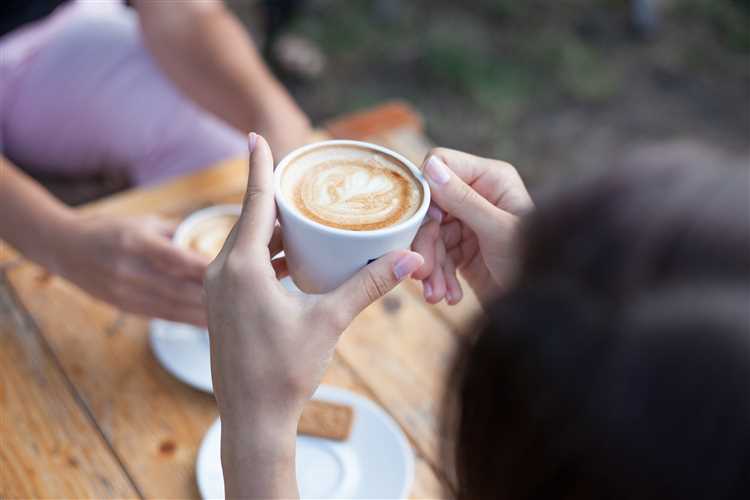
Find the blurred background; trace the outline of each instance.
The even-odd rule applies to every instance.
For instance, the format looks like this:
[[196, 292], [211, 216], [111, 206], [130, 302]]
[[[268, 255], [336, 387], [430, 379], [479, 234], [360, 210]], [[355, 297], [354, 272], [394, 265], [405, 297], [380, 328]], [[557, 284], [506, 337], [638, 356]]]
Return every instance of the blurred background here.
[[424, 117], [428, 135], [438, 144], [516, 163], [529, 183], [536, 184], [550, 174], [612, 165], [623, 158], [669, 158], [735, 167], [750, 166], [750, 0], [337, 0], [227, 0], [266, 51], [278, 73], [315, 123], [394, 98], [411, 102]]

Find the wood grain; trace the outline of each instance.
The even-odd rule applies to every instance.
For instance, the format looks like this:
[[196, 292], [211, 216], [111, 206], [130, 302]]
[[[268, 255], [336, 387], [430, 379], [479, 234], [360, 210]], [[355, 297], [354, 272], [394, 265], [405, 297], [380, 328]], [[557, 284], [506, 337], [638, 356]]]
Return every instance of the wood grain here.
[[152, 354], [147, 341], [148, 322], [143, 318], [122, 314], [109, 306], [91, 298], [60, 278], [42, 279], [43, 271], [30, 263], [9, 270], [8, 276], [22, 304], [34, 317], [41, 332], [108, 440], [145, 496], [153, 498], [195, 498], [198, 494], [194, 478], [194, 462], [200, 439], [217, 415], [213, 397], [196, 391], [179, 382], [162, 369]]
[[137, 498], [138, 493], [129, 481], [125, 473], [79, 402], [53, 358], [34, 328], [18, 309], [8, 291], [4, 278], [0, 277], [0, 387], [0, 498], [38, 498], [42, 497], [73, 498]]
[[[8, 274], [22, 303], [35, 318], [42, 333], [104, 433], [145, 496], [152, 498], [177, 497], [196, 498], [198, 494], [194, 478], [195, 455], [203, 435], [217, 415], [213, 397], [189, 388], [164, 371], [152, 355], [147, 343], [147, 320], [131, 315], [122, 315], [112, 308], [91, 298], [60, 278], [50, 277], [42, 270], [30, 263], [9, 270]], [[337, 360], [326, 374], [324, 382], [353, 390], [373, 399], [372, 394], [352, 371]], [[414, 479], [417, 491], [442, 491], [441, 484], [428, 462], [418, 455], [418, 476]]]
[[[431, 148], [432, 144], [423, 133], [421, 127], [421, 120], [411, 108], [399, 105], [391, 105], [399, 111], [388, 113], [387, 122], [381, 123], [374, 121], [369, 126], [370, 134], [363, 134], [359, 122], [359, 118], [352, 121], [347, 118], [341, 120], [332, 125], [328, 129], [332, 136], [339, 139], [357, 139], [381, 145], [400, 153], [413, 162], [416, 166], [420, 166], [425, 156]], [[379, 109], [372, 112], [373, 118], [378, 119]], [[362, 118], [368, 118], [369, 114], [363, 114]]]
[[364, 140], [371, 141], [375, 137], [379, 135], [402, 129], [409, 129], [419, 131], [423, 130], [423, 125], [421, 117], [408, 103], [401, 101], [393, 101], [370, 108], [338, 117], [324, 124], [323, 128], [334, 138]]
[[[465, 280], [459, 276], [459, 280], [461, 284], [464, 295], [462, 299], [458, 304], [450, 305], [443, 301], [438, 304], [427, 306], [439, 317], [447, 324], [451, 327], [454, 332], [459, 335], [465, 335], [472, 326], [474, 321], [479, 318], [483, 311], [479, 301], [473, 291]], [[423, 293], [422, 288], [420, 283], [415, 281], [409, 281], [404, 284], [407, 290], [422, 301]]]
[[446, 324], [436, 317], [418, 300], [402, 286], [364, 311], [343, 335], [337, 350], [344, 360], [355, 369], [362, 380], [405, 430], [421, 454], [435, 467], [440, 468], [439, 445], [439, 415], [443, 389], [456, 344], [456, 339]]

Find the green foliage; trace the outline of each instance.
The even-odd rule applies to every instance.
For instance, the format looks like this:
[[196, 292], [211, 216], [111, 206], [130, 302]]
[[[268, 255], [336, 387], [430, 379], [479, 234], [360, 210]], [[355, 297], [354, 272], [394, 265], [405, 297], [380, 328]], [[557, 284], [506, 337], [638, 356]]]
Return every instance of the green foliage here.
[[463, 45], [457, 40], [440, 39], [431, 41], [426, 45], [424, 58], [425, 66], [435, 80], [451, 86], [454, 91], [460, 92], [469, 97], [482, 108], [497, 114], [500, 120], [514, 115], [519, 103], [529, 98], [535, 87], [534, 80], [528, 66], [511, 58], [492, 57], [489, 53]]
[[603, 101], [615, 95], [619, 89], [621, 76], [617, 67], [612, 61], [607, 61], [601, 50], [574, 39], [560, 47], [560, 62], [558, 70], [558, 77], [562, 87], [567, 94], [581, 101]]
[[511, 18], [525, 12], [529, 9], [529, 2], [514, 0], [477, 0], [478, 6], [491, 15], [503, 18]]
[[345, 53], [355, 53], [361, 50], [366, 50], [372, 34], [369, 12], [369, 2], [365, 0], [348, 0], [344, 2], [337, 2], [334, 8], [327, 9], [319, 16], [299, 16], [295, 20], [291, 30], [305, 35], [318, 42], [326, 53], [335, 56]]
[[[364, 107], [394, 97], [410, 100], [425, 112], [436, 139], [452, 137], [457, 126], [466, 143], [504, 157], [514, 151], [519, 136], [511, 132], [536, 111], [579, 103], [618, 107], [620, 96], [641, 92], [658, 93], [675, 81], [677, 86], [698, 76], [708, 79], [718, 76], [732, 81], [750, 76], [750, 69], [737, 51], [750, 51], [750, 0], [675, 0], [667, 2], [659, 33], [647, 40], [634, 37], [629, 29], [629, 0], [470, 0], [458, 3], [452, 0], [402, 0], [383, 11], [374, 0], [320, 0], [295, 22], [293, 30], [317, 42], [329, 58], [329, 77], [320, 81], [308, 94], [326, 96], [318, 106], [328, 114], [333, 106], [337, 112]], [[630, 89], [633, 81], [642, 82], [644, 86]]]
[[613, 61], [608, 60], [602, 50], [581, 42], [573, 33], [563, 32], [552, 36], [538, 37], [533, 44], [522, 46], [505, 58], [493, 57], [486, 52], [462, 45], [458, 40], [442, 39], [428, 43], [425, 56], [426, 66], [435, 79], [447, 84], [471, 97], [484, 107], [505, 113], [516, 102], [530, 98], [538, 92], [541, 87], [552, 87], [582, 102], [599, 102], [611, 98], [619, 91], [621, 75]]

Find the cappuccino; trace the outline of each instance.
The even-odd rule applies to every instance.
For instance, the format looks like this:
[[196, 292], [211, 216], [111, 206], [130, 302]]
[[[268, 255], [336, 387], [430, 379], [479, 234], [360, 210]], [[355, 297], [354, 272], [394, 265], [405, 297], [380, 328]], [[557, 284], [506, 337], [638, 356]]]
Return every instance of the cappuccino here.
[[222, 249], [224, 243], [239, 217], [241, 210], [240, 205], [219, 205], [202, 209], [192, 214], [179, 225], [174, 237], [174, 242], [179, 246], [214, 259]]
[[379, 151], [362, 146], [337, 144], [312, 149], [296, 157], [285, 168], [281, 182], [282, 196], [305, 218], [333, 228], [355, 231], [370, 231], [397, 225], [410, 219], [421, 206], [423, 198], [422, 186], [408, 167], [397, 159]]
[[206, 256], [213, 259], [217, 256], [238, 218], [232, 215], [220, 215], [203, 220], [197, 223], [186, 236], [185, 245], [188, 249]]

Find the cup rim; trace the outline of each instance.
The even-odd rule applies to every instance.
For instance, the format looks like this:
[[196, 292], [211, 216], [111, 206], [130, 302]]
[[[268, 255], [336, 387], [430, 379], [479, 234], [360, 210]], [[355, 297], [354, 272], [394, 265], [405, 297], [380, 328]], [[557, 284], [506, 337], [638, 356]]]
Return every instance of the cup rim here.
[[219, 205], [213, 205], [202, 208], [192, 212], [180, 222], [172, 238], [174, 244], [181, 246], [181, 241], [189, 230], [199, 222], [209, 218], [228, 214], [241, 216], [242, 206], [238, 204], [221, 204]]
[[[386, 147], [364, 141], [337, 139], [314, 142], [298, 148], [287, 154], [278, 164], [274, 172], [274, 193], [277, 205], [285, 208], [286, 212], [297, 220], [302, 222], [326, 233], [336, 235], [342, 235], [354, 238], [369, 238], [377, 236], [386, 236], [396, 233], [413, 224], [415, 220], [420, 221], [424, 219], [430, 204], [430, 191], [429, 186], [421, 171], [412, 162], [402, 155]], [[331, 146], [353, 146], [373, 150], [381, 154], [391, 157], [406, 167], [418, 181], [422, 189], [422, 201], [419, 207], [411, 217], [395, 225], [373, 230], [361, 230], [361, 231], [331, 227], [305, 217], [290, 203], [285, 200], [281, 188], [281, 182], [284, 170], [292, 161], [301, 155], [315, 149]]]

